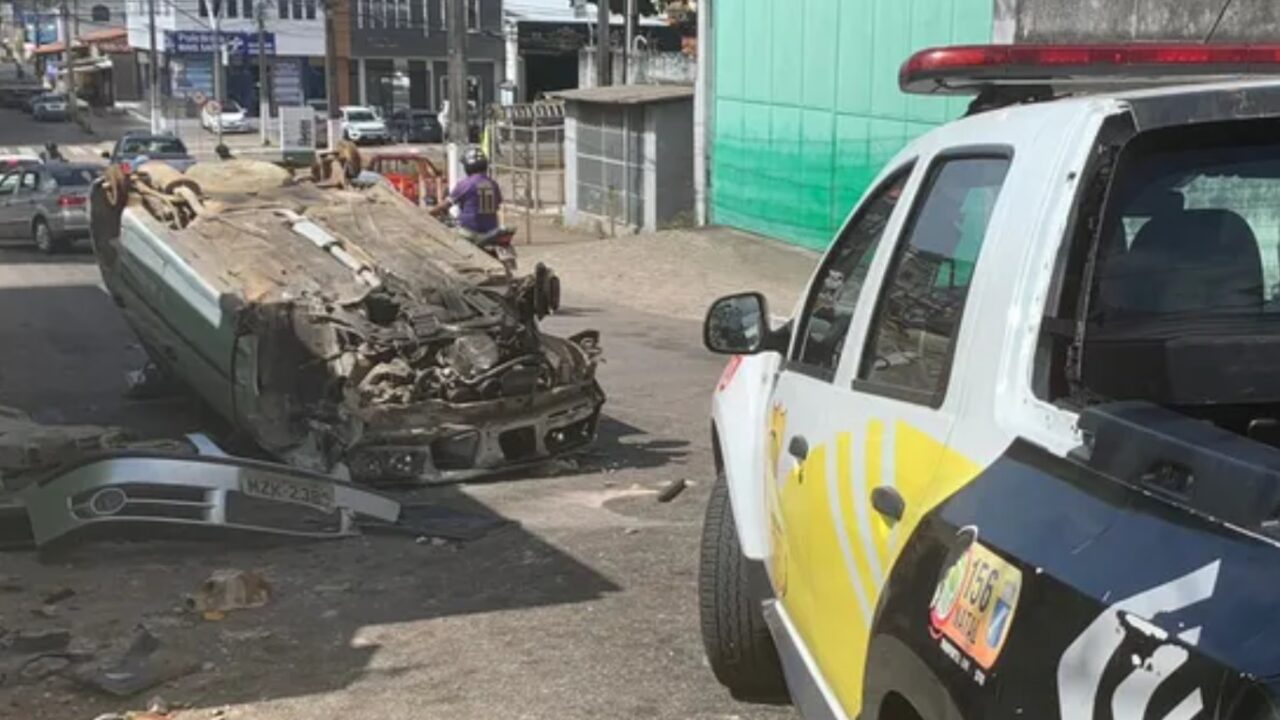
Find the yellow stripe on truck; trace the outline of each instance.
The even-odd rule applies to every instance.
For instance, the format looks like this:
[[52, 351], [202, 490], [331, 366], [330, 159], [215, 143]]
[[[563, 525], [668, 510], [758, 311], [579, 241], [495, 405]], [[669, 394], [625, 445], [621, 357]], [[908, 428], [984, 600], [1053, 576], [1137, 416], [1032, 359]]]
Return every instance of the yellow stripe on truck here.
[[[824, 679], [850, 717], [860, 714], [867, 650], [874, 611], [883, 587], [901, 550], [924, 516], [977, 475], [979, 467], [928, 434], [900, 421], [893, 424], [893, 478], [884, 477], [885, 423], [873, 419], [866, 429], [863, 458], [856, 458], [851, 432], [835, 436], [834, 472], [830, 472], [828, 445], [817, 445], [781, 488], [781, 532], [773, 535], [775, 559], [784, 559], [786, 584], [782, 600], [799, 634], [818, 664]], [[870, 490], [886, 483], [897, 488], [907, 504], [903, 519], [892, 529], [870, 506]], [[855, 483], [854, 470], [860, 461], [866, 473], [863, 483]], [[859, 524], [859, 518], [870, 518], [870, 542]], [[884, 574], [873, 573], [873, 561]], [[867, 490], [862, 494], [853, 492], [859, 486]]]

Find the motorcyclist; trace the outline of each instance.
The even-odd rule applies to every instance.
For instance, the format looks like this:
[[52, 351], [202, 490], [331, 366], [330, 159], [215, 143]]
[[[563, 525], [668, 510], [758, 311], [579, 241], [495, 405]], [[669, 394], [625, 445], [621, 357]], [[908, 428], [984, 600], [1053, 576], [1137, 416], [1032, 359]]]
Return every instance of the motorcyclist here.
[[61, 153], [56, 143], [52, 142], [47, 142], [44, 146], [45, 150], [41, 154], [42, 158], [47, 162], [65, 162], [65, 158]]
[[431, 211], [433, 215], [444, 216], [455, 204], [459, 209], [457, 225], [459, 236], [479, 246], [499, 228], [498, 212], [502, 203], [502, 195], [498, 183], [488, 176], [488, 159], [480, 148], [468, 147], [463, 154], [462, 163], [466, 176], [456, 184], [444, 201]]

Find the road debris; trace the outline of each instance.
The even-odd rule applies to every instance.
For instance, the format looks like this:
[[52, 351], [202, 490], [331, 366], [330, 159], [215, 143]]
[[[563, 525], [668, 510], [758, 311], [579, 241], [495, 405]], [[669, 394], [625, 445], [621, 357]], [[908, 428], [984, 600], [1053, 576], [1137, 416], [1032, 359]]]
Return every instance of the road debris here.
[[35, 616], [47, 619], [52, 619], [57, 617], [59, 613], [56, 605], [46, 604], [38, 608], [34, 609], [30, 612]]
[[65, 657], [56, 655], [45, 655], [32, 658], [23, 665], [20, 671], [21, 677], [29, 681], [38, 681], [60, 673], [71, 665], [71, 660]]
[[55, 653], [65, 651], [70, 645], [72, 638], [70, 631], [62, 628], [39, 630], [24, 630], [13, 633], [7, 637], [8, 649], [12, 652], [22, 654]]
[[71, 673], [72, 677], [83, 685], [115, 697], [128, 697], [194, 672], [200, 668], [200, 663], [163, 649], [159, 640], [145, 629], [137, 629], [127, 650], [118, 657], [80, 667]]
[[681, 478], [670, 482], [657, 494], [656, 499], [658, 503], [667, 503], [672, 501], [688, 487], [688, 480]]
[[208, 616], [214, 613], [222, 614], [234, 610], [258, 608], [268, 604], [272, 595], [272, 587], [259, 572], [233, 569], [222, 569], [214, 572], [204, 581], [196, 592], [185, 597], [184, 604], [189, 611], [203, 613], [206, 619], [214, 619]]
[[61, 588], [48, 594], [44, 597], [43, 601], [46, 606], [50, 606], [55, 605], [76, 595], [76, 591], [69, 588]]
[[[311, 180], [299, 179], [271, 164], [248, 160], [196, 164], [185, 174], [157, 161], [126, 170], [114, 164], [91, 192], [92, 237], [103, 280], [155, 365], [195, 390], [221, 415], [274, 457], [298, 468], [323, 473], [347, 473], [359, 483], [417, 483], [460, 480], [545, 461], [591, 444], [605, 397], [595, 379], [600, 334], [591, 330], [564, 339], [541, 333], [537, 322], [559, 307], [559, 280], [546, 267], [513, 279], [499, 263], [411, 203], [377, 175], [364, 184], [359, 152], [347, 145], [319, 160]], [[175, 270], [154, 281], [142, 279], [131, 267], [160, 256]], [[194, 365], [176, 360], [189, 354], [218, 359], [212, 375], [189, 376]]]

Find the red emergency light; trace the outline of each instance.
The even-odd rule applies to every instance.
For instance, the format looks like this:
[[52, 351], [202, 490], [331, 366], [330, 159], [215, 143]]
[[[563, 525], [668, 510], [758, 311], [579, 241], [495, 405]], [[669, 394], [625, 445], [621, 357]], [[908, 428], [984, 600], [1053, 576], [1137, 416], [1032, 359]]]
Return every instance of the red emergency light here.
[[1035, 45], [1026, 44], [953, 46], [926, 49], [916, 53], [902, 66], [899, 76], [900, 88], [905, 92], [919, 94], [972, 94], [994, 85], [1128, 85], [1252, 75], [1280, 75], [1280, 44], [1240, 44], [1228, 45], [1135, 43], [1127, 44]]

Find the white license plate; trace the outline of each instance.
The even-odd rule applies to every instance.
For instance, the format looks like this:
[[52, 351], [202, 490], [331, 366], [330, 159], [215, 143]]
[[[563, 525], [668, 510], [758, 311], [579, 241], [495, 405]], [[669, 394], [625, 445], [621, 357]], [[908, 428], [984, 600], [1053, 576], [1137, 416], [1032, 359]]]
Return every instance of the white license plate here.
[[307, 506], [327, 512], [333, 511], [335, 504], [335, 495], [333, 485], [290, 478], [262, 476], [251, 472], [240, 480], [240, 490], [243, 494], [258, 498]]

